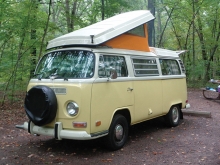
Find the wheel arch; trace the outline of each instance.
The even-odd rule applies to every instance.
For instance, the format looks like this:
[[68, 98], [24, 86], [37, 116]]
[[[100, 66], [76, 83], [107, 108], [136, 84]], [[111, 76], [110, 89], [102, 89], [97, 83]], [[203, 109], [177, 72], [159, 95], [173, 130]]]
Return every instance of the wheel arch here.
[[120, 109], [116, 110], [112, 118], [113, 120], [114, 116], [115, 116], [119, 114], [125, 117], [128, 123], [129, 126], [131, 122], [131, 117], [130, 112], [128, 108], [122, 108], [124, 109]]
[[[180, 119], [183, 119], [182, 106], [183, 103], [181, 102], [174, 102], [176, 103], [171, 103], [171, 104], [169, 109], [173, 106], [178, 106], [178, 107], [180, 111]], [[169, 110], [168, 111], [165, 115], [169, 113]]]
[[[178, 107], [180, 111], [180, 119], [183, 119], [182, 107], [182, 103], [180, 102], [181, 103], [176, 103], [171, 105], [170, 108], [173, 106], [178, 106]], [[169, 114], [169, 111], [168, 112]]]

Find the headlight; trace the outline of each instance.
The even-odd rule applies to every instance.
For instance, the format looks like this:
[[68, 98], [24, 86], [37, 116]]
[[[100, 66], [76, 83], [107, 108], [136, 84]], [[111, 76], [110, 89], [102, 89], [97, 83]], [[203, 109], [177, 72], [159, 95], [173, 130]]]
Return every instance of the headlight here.
[[79, 109], [78, 105], [74, 102], [69, 102], [71, 103], [68, 103], [66, 108], [67, 112], [70, 116], [76, 116], [78, 113]]

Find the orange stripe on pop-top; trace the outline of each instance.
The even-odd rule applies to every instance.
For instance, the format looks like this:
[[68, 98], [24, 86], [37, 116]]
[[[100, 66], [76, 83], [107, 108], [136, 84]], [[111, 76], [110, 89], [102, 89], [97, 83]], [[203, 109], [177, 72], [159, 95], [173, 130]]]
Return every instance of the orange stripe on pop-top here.
[[150, 52], [150, 49], [148, 43], [148, 35], [147, 26], [148, 25], [144, 24], [145, 37], [138, 36], [126, 33], [125, 33], [114, 38], [102, 44], [103, 45], [108, 46], [114, 48], [122, 49], [135, 50], [141, 51]]

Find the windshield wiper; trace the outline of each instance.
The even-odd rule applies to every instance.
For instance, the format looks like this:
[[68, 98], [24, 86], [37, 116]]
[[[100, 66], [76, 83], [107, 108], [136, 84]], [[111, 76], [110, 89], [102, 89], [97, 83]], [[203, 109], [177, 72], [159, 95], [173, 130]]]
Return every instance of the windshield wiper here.
[[58, 77], [61, 78], [63, 77], [64, 81], [66, 81], [64, 80], [68, 81], [68, 78], [64, 75], [66, 74], [65, 72], [62, 76], [58, 74], [52, 74], [49, 76], [51, 80], [57, 79]]
[[36, 73], [38, 74], [34, 74], [33, 77], [37, 77], [39, 81], [40, 79], [41, 81], [42, 76], [38, 76], [43, 74], [41, 73]]
[[52, 74], [48, 77], [52, 80], [53, 80], [59, 77], [59, 75], [57, 74]]

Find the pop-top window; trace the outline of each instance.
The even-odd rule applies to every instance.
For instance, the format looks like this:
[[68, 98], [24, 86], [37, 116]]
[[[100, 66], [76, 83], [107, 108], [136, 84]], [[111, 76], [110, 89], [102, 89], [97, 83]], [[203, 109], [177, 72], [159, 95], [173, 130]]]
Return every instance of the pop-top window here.
[[35, 77], [39, 79], [48, 79], [52, 77], [54, 78], [58, 78], [62, 79], [62, 78], [66, 79], [77, 78], [90, 78], [93, 76], [94, 72], [95, 56], [92, 52], [88, 51], [76, 50], [70, 50], [66, 51], [57, 51], [46, 54], [40, 61], [35, 72]]
[[134, 59], [136, 58], [132, 59], [133, 63], [133, 65], [135, 76], [158, 76], [159, 74], [157, 65], [156, 60], [157, 59]]
[[111, 68], [115, 69], [117, 73], [117, 76], [120, 77], [127, 77], [128, 75], [125, 59], [124, 57], [120, 56], [116, 56], [102, 55], [104, 56], [100, 56], [99, 61], [99, 76], [100, 78], [104, 77], [108, 77], [110, 76], [110, 72]]
[[162, 72], [162, 75], [179, 75], [181, 74], [179, 66], [176, 60], [166, 59], [160, 59], [160, 63]]
[[132, 29], [126, 33], [136, 35], [138, 36], [145, 37], [144, 26], [145, 25], [141, 25], [133, 29]]

